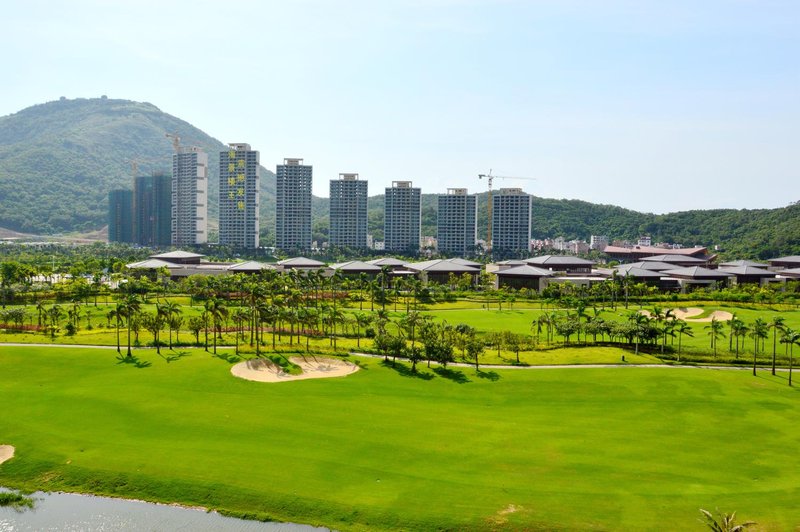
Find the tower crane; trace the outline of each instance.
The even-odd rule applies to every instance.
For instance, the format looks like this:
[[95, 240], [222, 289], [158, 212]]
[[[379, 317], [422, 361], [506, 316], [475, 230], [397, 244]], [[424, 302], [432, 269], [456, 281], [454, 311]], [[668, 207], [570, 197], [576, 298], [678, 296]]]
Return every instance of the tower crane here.
[[166, 137], [171, 139], [175, 153], [179, 153], [180, 151], [180, 138], [177, 133], [166, 133], [165, 136]]
[[136, 159], [132, 159], [128, 161], [131, 167], [132, 176], [134, 180], [135, 180], [138, 174], [138, 162]]
[[479, 174], [478, 179], [486, 179], [488, 187], [488, 195], [487, 193], [488, 203], [487, 238], [487, 251], [491, 251], [492, 245], [492, 185], [494, 179], [534, 180], [537, 179], [530, 177], [510, 176], [492, 175], [492, 170], [491, 168], [487, 174]]

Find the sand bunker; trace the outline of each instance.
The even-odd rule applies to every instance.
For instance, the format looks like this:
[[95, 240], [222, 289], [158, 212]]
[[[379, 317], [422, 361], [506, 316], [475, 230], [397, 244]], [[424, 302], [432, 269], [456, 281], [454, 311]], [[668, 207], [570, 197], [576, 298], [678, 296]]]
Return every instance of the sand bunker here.
[[248, 380], [263, 382], [283, 382], [317, 378], [343, 377], [359, 370], [358, 366], [352, 363], [337, 359], [308, 356], [304, 357], [295, 356], [288, 359], [293, 363], [301, 367], [303, 373], [299, 375], [286, 374], [278, 365], [267, 359], [254, 359], [238, 363], [231, 368], [231, 372], [234, 376]]
[[10, 445], [0, 445], [0, 464], [10, 459], [14, 456], [15, 448]]
[[[700, 315], [705, 311], [701, 308], [693, 307], [691, 308], [673, 308], [672, 313], [677, 319], [681, 319], [690, 322], [711, 322], [715, 317], [717, 321], [723, 321], [732, 319], [733, 315], [729, 312], [723, 311], [714, 311], [708, 316], [704, 318], [698, 318], [694, 319], [691, 317]], [[652, 315], [648, 310], [640, 310], [641, 313], [649, 317]], [[665, 311], [669, 309], [664, 309]]]

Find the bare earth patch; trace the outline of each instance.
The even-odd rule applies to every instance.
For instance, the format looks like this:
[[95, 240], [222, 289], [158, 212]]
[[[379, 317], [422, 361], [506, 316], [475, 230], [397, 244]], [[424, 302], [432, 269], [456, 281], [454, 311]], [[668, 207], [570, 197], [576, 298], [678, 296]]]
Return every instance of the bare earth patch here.
[[14, 456], [15, 448], [10, 445], [0, 445], [0, 464], [10, 459]]
[[[691, 308], [676, 308], [672, 309], [672, 313], [677, 319], [681, 319], [690, 322], [711, 322], [715, 317], [717, 321], [723, 321], [732, 319], [732, 313], [725, 311], [714, 311], [708, 316], [704, 318], [699, 318], [693, 319], [692, 316], [697, 316], [703, 313], [703, 308], [693, 307]], [[641, 313], [649, 317], [652, 315], [648, 310], [640, 310]]]
[[358, 366], [352, 363], [338, 359], [313, 357], [314, 356], [302, 357], [296, 356], [288, 359], [293, 363], [301, 367], [303, 373], [299, 375], [288, 374], [276, 364], [269, 360], [259, 359], [248, 360], [234, 365], [231, 369], [231, 373], [236, 377], [259, 382], [284, 382], [317, 378], [343, 377], [359, 370]]

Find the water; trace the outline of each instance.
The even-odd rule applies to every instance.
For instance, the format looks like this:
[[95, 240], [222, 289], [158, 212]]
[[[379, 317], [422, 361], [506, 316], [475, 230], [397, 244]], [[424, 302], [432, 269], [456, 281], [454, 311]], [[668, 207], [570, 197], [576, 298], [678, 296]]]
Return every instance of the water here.
[[19, 511], [8, 507], [0, 507], [0, 532], [54, 531], [63, 532], [146, 531], [193, 531], [258, 532], [322, 532], [328, 529], [288, 523], [267, 523], [237, 519], [223, 516], [214, 512], [209, 513], [201, 510], [119, 499], [62, 493], [47, 493], [37, 492], [32, 496], [35, 500], [35, 509]]

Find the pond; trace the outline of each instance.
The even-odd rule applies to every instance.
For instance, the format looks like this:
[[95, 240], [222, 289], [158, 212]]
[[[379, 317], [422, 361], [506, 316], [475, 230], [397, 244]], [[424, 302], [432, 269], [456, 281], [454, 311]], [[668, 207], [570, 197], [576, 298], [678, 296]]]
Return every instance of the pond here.
[[329, 529], [289, 523], [266, 523], [226, 517], [214, 512], [206, 512], [202, 510], [130, 500], [62, 493], [46, 493], [38, 492], [32, 495], [35, 500], [34, 510], [18, 511], [12, 508], [0, 507], [0, 532], [45, 531], [82, 531], [191, 531], [206, 530], [239, 532], [328, 532]]

